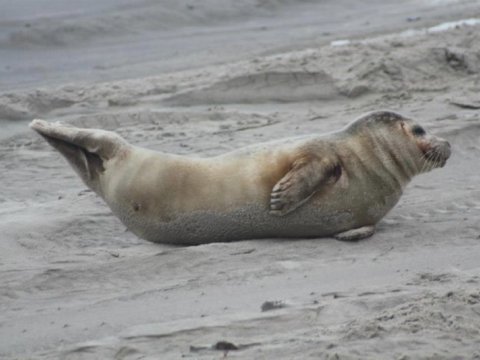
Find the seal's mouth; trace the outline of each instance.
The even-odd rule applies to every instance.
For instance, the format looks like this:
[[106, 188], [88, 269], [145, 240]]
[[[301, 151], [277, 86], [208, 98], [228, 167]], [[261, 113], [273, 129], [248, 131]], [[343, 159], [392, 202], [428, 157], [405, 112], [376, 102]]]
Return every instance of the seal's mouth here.
[[450, 145], [447, 141], [443, 141], [440, 143], [436, 144], [428, 149], [423, 151], [423, 155], [431, 167], [432, 168], [444, 167], [447, 161], [451, 154], [451, 149]]

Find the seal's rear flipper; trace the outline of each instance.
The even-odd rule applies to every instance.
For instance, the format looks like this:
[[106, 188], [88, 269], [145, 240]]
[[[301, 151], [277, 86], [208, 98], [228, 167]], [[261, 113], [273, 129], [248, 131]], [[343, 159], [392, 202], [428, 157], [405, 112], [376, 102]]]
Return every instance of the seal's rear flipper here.
[[345, 241], [355, 241], [363, 239], [369, 237], [373, 235], [375, 231], [375, 227], [373, 226], [366, 226], [362, 227], [350, 230], [334, 235], [334, 238], [338, 240]]
[[86, 185], [97, 191], [96, 186], [96, 181], [100, 173], [104, 171], [104, 161], [112, 158], [121, 147], [127, 144], [121, 137], [112, 132], [102, 130], [90, 129], [82, 129], [64, 125], [57, 123], [52, 123], [42, 120], [37, 119], [30, 122], [30, 127], [41, 135], [51, 145], [63, 155], [82, 179]]

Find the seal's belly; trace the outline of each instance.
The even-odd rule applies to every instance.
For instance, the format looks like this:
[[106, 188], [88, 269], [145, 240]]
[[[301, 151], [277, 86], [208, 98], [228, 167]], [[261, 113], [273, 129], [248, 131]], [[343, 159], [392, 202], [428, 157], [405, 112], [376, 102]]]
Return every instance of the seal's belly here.
[[328, 236], [352, 228], [356, 218], [348, 211], [341, 211], [328, 215], [317, 209], [301, 209], [285, 218], [281, 218], [271, 215], [262, 208], [252, 206], [226, 213], [208, 211], [187, 213], [172, 221], [159, 223], [158, 221], [146, 222], [144, 217], [139, 221], [132, 221], [134, 218], [122, 219], [128, 228], [141, 237], [154, 242], [182, 244], [197, 244], [215, 242], [223, 242], [250, 239], [273, 238], [283, 238], [320, 237]]
[[372, 225], [379, 221], [397, 202], [399, 195], [393, 194], [382, 199], [373, 199], [367, 195], [360, 195], [361, 191], [346, 191], [339, 187], [331, 189], [327, 194], [319, 194], [301, 207], [286, 216], [280, 217], [268, 213], [268, 202], [253, 203], [221, 210], [208, 209], [189, 211], [177, 214], [170, 219], [161, 218], [153, 214], [148, 215], [134, 210], [125, 213], [125, 206], [117, 207], [111, 203], [112, 210], [133, 233], [150, 241], [162, 243], [189, 244], [198, 244], [214, 242], [224, 242], [249, 239], [274, 238], [301, 238], [330, 236], [348, 230], [367, 225]]

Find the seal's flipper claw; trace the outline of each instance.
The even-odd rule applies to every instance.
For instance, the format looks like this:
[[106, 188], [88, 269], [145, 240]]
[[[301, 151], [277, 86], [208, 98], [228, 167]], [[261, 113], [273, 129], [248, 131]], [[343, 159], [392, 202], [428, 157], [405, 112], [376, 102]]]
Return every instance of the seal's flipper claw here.
[[270, 214], [280, 216], [285, 215], [293, 211], [310, 199], [310, 198], [329, 177], [331, 175], [329, 170], [332, 166], [331, 162], [327, 160], [312, 156], [303, 156], [294, 161], [290, 170], [272, 189], [270, 197]]
[[355, 241], [363, 239], [369, 237], [373, 235], [375, 231], [375, 227], [373, 226], [366, 226], [362, 227], [350, 230], [334, 235], [334, 238], [338, 240], [345, 241]]

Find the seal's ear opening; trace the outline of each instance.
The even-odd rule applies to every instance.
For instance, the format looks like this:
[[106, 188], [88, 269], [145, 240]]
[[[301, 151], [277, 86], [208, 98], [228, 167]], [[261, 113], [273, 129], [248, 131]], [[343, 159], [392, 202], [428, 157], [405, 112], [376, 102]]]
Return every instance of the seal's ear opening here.
[[43, 120], [37, 119], [31, 122], [30, 127], [42, 136], [47, 142], [64, 156], [86, 185], [96, 191], [98, 176], [105, 170], [104, 165], [104, 161], [112, 156], [118, 144], [115, 142], [116, 136], [109, 137], [102, 135], [111, 133], [96, 130], [80, 129], [64, 125], [49, 123]]
[[399, 128], [400, 128], [405, 135], [409, 135], [408, 128], [408, 127], [405, 121], [401, 120], [398, 123]]

